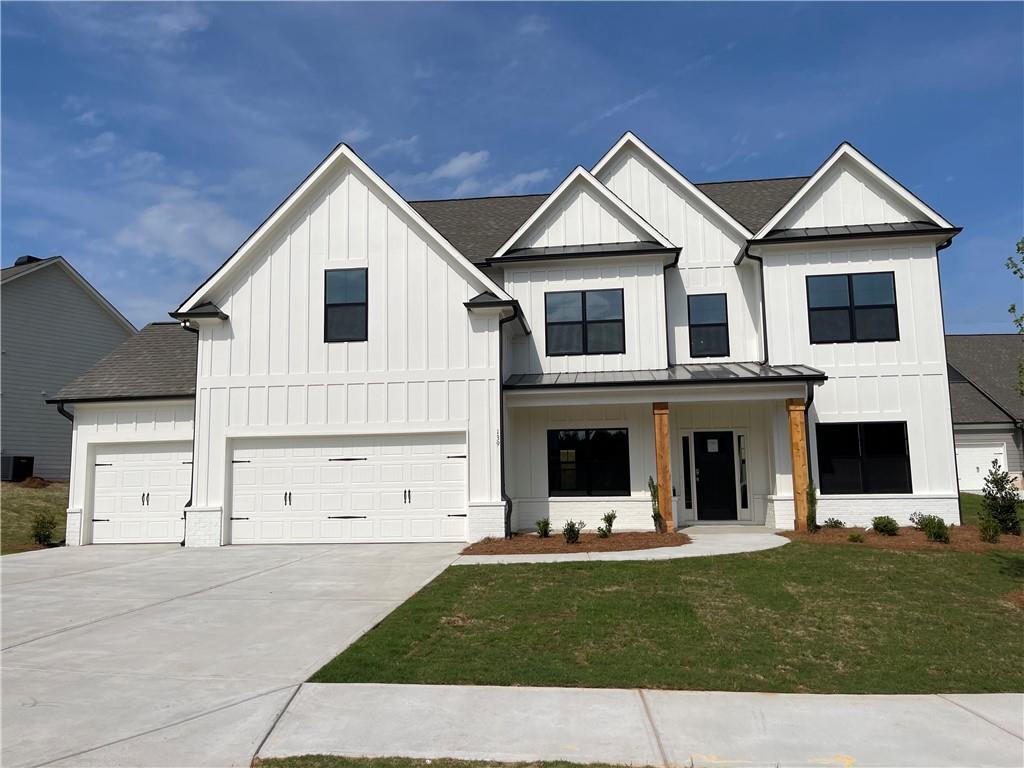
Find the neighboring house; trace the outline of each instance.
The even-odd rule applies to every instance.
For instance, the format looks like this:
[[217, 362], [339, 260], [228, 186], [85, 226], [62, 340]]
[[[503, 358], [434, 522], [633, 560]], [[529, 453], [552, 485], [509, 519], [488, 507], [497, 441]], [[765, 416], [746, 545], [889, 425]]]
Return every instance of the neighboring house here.
[[1021, 431], [1024, 420], [1024, 398], [1017, 389], [1018, 363], [1024, 356], [1024, 337], [1020, 334], [973, 334], [969, 335], [947, 335], [946, 342], [958, 477], [960, 491], [981, 492], [993, 461], [998, 461], [1001, 467], [1012, 474], [1020, 486], [1024, 469], [1024, 436]]
[[21, 479], [26, 472], [49, 479], [68, 479], [70, 471], [72, 425], [46, 403], [46, 399], [89, 368], [137, 329], [61, 256], [42, 259], [25, 255], [0, 272], [0, 302], [2, 317], [2, 390], [0, 436], [4, 479]]
[[[817, 514], [862, 526], [883, 512], [905, 523], [917, 510], [959, 521], [937, 255], [960, 231], [845, 142], [809, 177], [693, 185], [632, 134], [625, 134], [590, 171], [578, 167], [549, 195], [407, 203], [346, 145], [336, 147], [249, 238], [172, 314], [188, 331], [148, 328], [118, 366], [100, 365], [90, 387], [84, 379], [55, 395], [77, 416], [67, 541], [182, 540], [189, 546], [269, 542], [466, 541], [532, 527], [539, 518], [584, 520], [592, 528], [612, 508], [622, 529], [651, 526], [649, 477], [656, 478], [661, 510], [672, 525], [728, 522], [791, 528], [804, 524], [810, 481], [820, 492]], [[199, 334], [194, 367], [195, 392], [179, 383], [180, 364], [169, 361], [165, 387], [154, 359], [192, 334]], [[193, 474], [170, 471], [185, 465], [190, 444]]]

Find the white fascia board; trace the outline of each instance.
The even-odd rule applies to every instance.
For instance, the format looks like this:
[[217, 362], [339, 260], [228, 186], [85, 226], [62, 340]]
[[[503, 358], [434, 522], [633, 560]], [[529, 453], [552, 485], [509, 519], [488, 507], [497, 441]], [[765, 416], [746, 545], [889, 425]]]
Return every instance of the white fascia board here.
[[761, 238], [774, 229], [783, 218], [802, 200], [829, 171], [833, 167], [844, 158], [849, 158], [909, 205], [921, 211], [937, 225], [944, 228], [951, 229], [956, 228], [940, 215], [860, 152], [848, 142], [843, 142], [791, 198], [756, 234], [753, 239]]
[[504, 243], [491, 258], [498, 259], [510, 250], [560, 199], [577, 180], [584, 183], [610, 205], [665, 248], [675, 248], [676, 246], [624, 202], [587, 170], [581, 166], [577, 166], [558, 186], [533, 213]]
[[616, 143], [592, 168], [591, 172], [596, 178], [620, 153], [626, 147], [634, 149], [663, 173], [688, 192], [699, 199], [743, 239], [750, 239], [753, 235], [748, 229], [655, 152], [631, 131], [627, 131]]
[[348, 161], [393, 204], [439, 245], [444, 254], [462, 267], [480, 283], [484, 290], [489, 290], [500, 298], [507, 299], [511, 298], [506, 292], [464, 256], [414, 209], [382, 178], [357, 156], [355, 152], [345, 144], [341, 142], [334, 149], [242, 244], [225, 263], [220, 266], [176, 311], [187, 312], [196, 306], [214, 290], [237, 263], [245, 258], [274, 226], [288, 215], [302, 198], [343, 160]]

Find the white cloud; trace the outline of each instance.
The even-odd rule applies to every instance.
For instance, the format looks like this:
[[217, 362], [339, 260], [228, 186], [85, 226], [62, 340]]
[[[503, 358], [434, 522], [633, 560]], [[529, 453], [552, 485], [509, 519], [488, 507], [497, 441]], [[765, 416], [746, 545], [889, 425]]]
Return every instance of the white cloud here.
[[479, 191], [481, 187], [481, 183], [474, 177], [469, 177], [461, 181], [455, 188], [451, 194], [455, 197], [472, 196]]
[[143, 51], [165, 51], [176, 47], [192, 33], [204, 31], [209, 25], [209, 18], [198, 6], [190, 3], [93, 4], [87, 3], [70, 3], [53, 5], [51, 11], [70, 30], [88, 39], [95, 45]]
[[160, 201], [143, 209], [132, 222], [118, 231], [113, 240], [117, 245], [132, 252], [146, 257], [167, 259], [197, 265], [205, 268], [230, 254], [239, 244], [247, 233], [246, 228], [219, 203], [201, 197], [193, 190], [180, 187], [169, 187], [164, 192]]
[[593, 126], [616, 115], [629, 110], [638, 104], [653, 98], [657, 93], [657, 88], [650, 88], [627, 99], [617, 103], [600, 113], [595, 117], [591, 119], [583, 121], [575, 126], [570, 132], [572, 134], [578, 134], [583, 132]]
[[537, 184], [548, 179], [552, 173], [550, 169], [540, 169], [517, 174], [508, 179], [493, 184], [490, 190], [491, 195], [509, 195], [522, 194], [528, 191]]
[[531, 14], [522, 18], [516, 28], [519, 35], [539, 35], [547, 32], [550, 28], [550, 23], [548, 19], [539, 15]]
[[103, 125], [104, 121], [97, 109], [90, 109], [80, 114], [74, 118], [75, 122], [90, 127], [95, 127]]
[[342, 133], [341, 137], [341, 141], [350, 144], [358, 143], [369, 139], [372, 133], [369, 129], [364, 126], [356, 126]]
[[485, 150], [471, 152], [464, 151], [453, 157], [434, 170], [430, 175], [432, 179], [458, 179], [467, 177], [481, 170], [487, 163], [489, 159], [489, 152]]
[[421, 154], [419, 148], [419, 135], [415, 135], [405, 138], [400, 138], [380, 145], [374, 149], [369, 153], [368, 157], [372, 158], [379, 157], [391, 154], [396, 155], [403, 155], [408, 157], [415, 162], [420, 162], [421, 158]]
[[83, 158], [92, 158], [109, 152], [114, 146], [116, 142], [116, 137], [114, 133], [106, 130], [73, 150], [76, 156]]

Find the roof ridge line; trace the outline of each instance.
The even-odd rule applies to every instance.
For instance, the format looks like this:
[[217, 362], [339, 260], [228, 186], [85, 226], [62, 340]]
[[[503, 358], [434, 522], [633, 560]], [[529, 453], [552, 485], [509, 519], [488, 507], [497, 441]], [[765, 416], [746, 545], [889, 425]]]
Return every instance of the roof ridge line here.
[[417, 203], [465, 201], [472, 200], [486, 200], [507, 199], [533, 197], [545, 197], [550, 196], [551, 192], [543, 193], [530, 193], [514, 195], [500, 195], [439, 198], [412, 200], [406, 201], [412, 204]]
[[795, 175], [793, 176], [787, 176], [756, 178], [740, 179], [713, 181], [692, 182], [697, 186], [705, 186], [718, 184], [741, 183], [762, 182], [788, 180], [807, 180], [811, 176], [803, 175]]

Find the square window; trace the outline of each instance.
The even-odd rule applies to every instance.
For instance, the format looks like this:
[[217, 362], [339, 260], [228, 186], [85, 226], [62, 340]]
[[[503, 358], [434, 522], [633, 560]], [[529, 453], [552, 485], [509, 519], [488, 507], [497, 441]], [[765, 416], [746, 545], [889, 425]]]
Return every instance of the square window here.
[[546, 351], [547, 356], [599, 354], [621, 354], [625, 352], [624, 307], [622, 289], [602, 289], [604, 290], [552, 292], [545, 295]]
[[628, 431], [624, 429], [594, 429], [590, 430], [549, 430], [548, 436], [549, 496], [613, 495], [630, 495]]
[[899, 340], [894, 272], [810, 276], [806, 277], [809, 335], [812, 344], [883, 341], [895, 341]]

